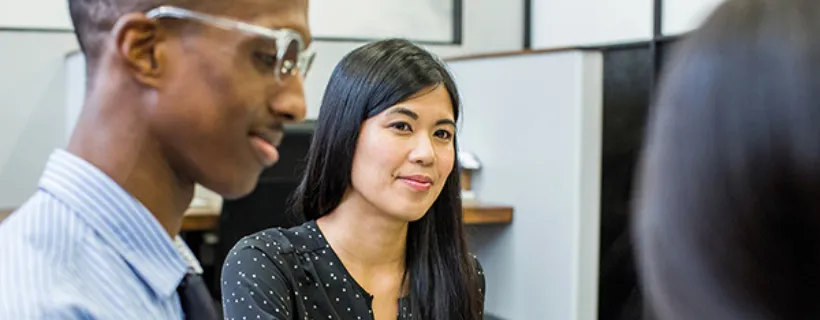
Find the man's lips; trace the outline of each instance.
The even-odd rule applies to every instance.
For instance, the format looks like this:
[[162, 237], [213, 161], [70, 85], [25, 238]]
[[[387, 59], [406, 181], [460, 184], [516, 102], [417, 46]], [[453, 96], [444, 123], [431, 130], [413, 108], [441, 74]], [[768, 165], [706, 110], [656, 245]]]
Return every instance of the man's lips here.
[[282, 136], [281, 132], [278, 133], [274, 132], [252, 132], [250, 135], [251, 142], [259, 157], [261, 163], [267, 167], [271, 166], [279, 160], [279, 154], [276, 146], [281, 142]]
[[282, 126], [278, 125], [265, 128], [251, 131], [249, 135], [258, 137], [277, 148], [280, 145], [284, 135]]

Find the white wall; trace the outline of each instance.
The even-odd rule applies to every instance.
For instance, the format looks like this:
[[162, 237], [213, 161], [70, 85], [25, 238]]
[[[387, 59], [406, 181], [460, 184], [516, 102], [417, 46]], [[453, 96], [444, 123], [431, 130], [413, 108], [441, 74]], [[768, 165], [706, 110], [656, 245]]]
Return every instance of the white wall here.
[[65, 80], [63, 76], [63, 64], [64, 54], [76, 49], [76, 42], [72, 33], [0, 32], [0, 62], [0, 106], [0, 208], [16, 207], [34, 191], [41, 171], [50, 152], [54, 147], [66, 143]]
[[[584, 45], [595, 45], [634, 41], [648, 40], [651, 36], [653, 7], [651, 0], [621, 0], [617, 1], [599, 0], [557, 1], [551, 0], [533, 0], [533, 47], [538, 48], [548, 48]], [[661, 34], [669, 36], [682, 34], [696, 28], [715, 7], [724, 0], [663, 0]]]
[[[432, 45], [426, 46], [429, 50], [443, 57], [448, 57], [472, 54], [521, 50], [523, 46], [523, 16], [524, 8], [522, 0], [463, 0], [463, 45]], [[318, 42], [314, 44], [318, 53], [313, 68], [309, 74], [305, 84], [308, 106], [308, 118], [317, 118], [323, 93], [333, 69], [343, 56], [364, 43], [358, 42]]]
[[[652, 23], [653, 9], [652, 0], [532, 0], [532, 45], [534, 49], [612, 44], [612, 43], [648, 40], [652, 37]], [[676, 0], [682, 2], [688, 0]]]
[[0, 0], [0, 27], [5, 28], [24, 28], [55, 29], [63, 29], [70, 30], [72, 26], [68, 10], [68, 1], [64, 0]]
[[[581, 46], [600, 45], [649, 40], [652, 36], [653, 16], [654, 7], [652, 0], [564, 0], [532, 0], [532, 45], [534, 49], [544, 49]], [[698, 26], [703, 20], [722, 0], [664, 0], [662, 7], [662, 22], [661, 31], [663, 35], [678, 35], [689, 31]]]
[[430, 0], [381, 0], [377, 1], [369, 0], [309, 0], [309, 16], [311, 28], [314, 37], [321, 38], [331, 37], [336, 38], [357, 39], [399, 37], [438, 42], [451, 42], [453, 37], [454, 17], [454, 1]]
[[508, 204], [515, 207], [514, 220], [512, 226], [489, 228], [487, 234], [476, 233], [475, 249], [488, 274], [488, 312], [510, 319], [596, 319], [598, 266], [600, 167], [602, 109], [602, 58], [600, 53], [575, 51], [569, 52], [459, 61], [450, 63], [463, 97], [464, 119], [460, 142], [464, 148], [475, 153], [484, 165], [474, 183], [480, 200]]
[[662, 33], [665, 35], [675, 35], [687, 32], [697, 27], [716, 6], [723, 2], [722, 0], [664, 0], [662, 11], [663, 18]]

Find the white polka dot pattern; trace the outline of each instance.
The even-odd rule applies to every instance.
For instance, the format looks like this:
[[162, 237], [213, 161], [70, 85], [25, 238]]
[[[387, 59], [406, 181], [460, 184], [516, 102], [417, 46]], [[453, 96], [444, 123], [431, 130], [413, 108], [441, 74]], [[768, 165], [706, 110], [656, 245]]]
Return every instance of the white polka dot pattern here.
[[[247, 237], [239, 241], [228, 256], [222, 272], [223, 305], [226, 319], [310, 319], [373, 319], [372, 305], [373, 297], [353, 279], [322, 235], [313, 220], [301, 226], [290, 229], [271, 229]], [[407, 298], [398, 300], [399, 306], [398, 319], [413, 319]], [[479, 276], [483, 289], [484, 277], [479, 265]]]

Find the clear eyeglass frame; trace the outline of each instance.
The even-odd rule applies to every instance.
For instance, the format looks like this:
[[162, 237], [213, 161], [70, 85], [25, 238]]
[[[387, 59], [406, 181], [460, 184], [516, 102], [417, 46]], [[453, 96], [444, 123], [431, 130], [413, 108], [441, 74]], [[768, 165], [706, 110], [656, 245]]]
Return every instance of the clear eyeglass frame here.
[[[144, 14], [151, 19], [172, 18], [194, 20], [212, 26], [227, 30], [235, 30], [273, 40], [276, 44], [277, 55], [276, 64], [274, 70], [276, 80], [281, 82], [293, 75], [298, 69], [304, 79], [315, 57], [315, 52], [310, 48], [305, 46], [305, 42], [300, 33], [294, 30], [285, 28], [279, 29], [273, 29], [231, 19], [211, 15], [171, 6], [161, 6], [150, 10]], [[297, 51], [294, 55], [288, 53], [294, 40], [297, 45]]]

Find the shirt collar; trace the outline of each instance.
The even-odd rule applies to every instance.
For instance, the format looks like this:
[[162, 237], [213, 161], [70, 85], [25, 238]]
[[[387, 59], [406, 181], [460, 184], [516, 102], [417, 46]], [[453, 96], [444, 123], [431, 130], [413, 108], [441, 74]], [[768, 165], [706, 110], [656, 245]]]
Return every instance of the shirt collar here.
[[89, 162], [63, 150], [56, 150], [51, 154], [39, 183], [40, 189], [53, 195], [77, 212], [78, 216], [91, 226], [109, 245], [114, 248], [136, 272], [159, 296], [168, 297], [172, 295], [188, 269], [186, 262], [163, 227], [145, 207], [108, 176]]

